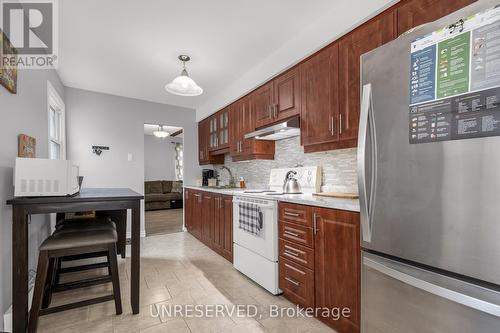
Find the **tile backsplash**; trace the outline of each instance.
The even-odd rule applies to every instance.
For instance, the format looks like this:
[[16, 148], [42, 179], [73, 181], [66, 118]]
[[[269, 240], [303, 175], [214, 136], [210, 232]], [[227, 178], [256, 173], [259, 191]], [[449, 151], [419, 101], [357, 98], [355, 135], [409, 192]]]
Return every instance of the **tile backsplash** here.
[[[225, 166], [229, 167], [237, 180], [241, 177], [245, 179], [248, 188], [267, 188], [271, 169], [274, 168], [280, 168], [293, 167], [298, 165], [305, 166], [321, 166], [322, 172], [322, 192], [357, 192], [356, 148], [345, 149], [332, 151], [304, 154], [303, 148], [300, 144], [300, 137], [293, 138], [277, 141], [276, 142], [275, 160], [262, 160], [239, 162], [233, 162], [228, 153], [225, 157]], [[215, 165], [215, 169], [219, 172], [221, 181], [227, 184], [229, 179], [227, 171], [221, 170]]]

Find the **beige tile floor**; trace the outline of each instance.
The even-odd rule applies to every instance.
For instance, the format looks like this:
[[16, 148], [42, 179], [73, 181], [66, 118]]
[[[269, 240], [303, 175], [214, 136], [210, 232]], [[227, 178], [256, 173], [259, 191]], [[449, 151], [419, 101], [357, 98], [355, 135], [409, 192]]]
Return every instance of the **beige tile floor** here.
[[[140, 315], [131, 315], [129, 291], [130, 263], [129, 259], [119, 261], [123, 309], [123, 315], [116, 316], [113, 301], [40, 317], [39, 332], [75, 333], [84, 332], [100, 333], [105, 332], [141, 332], [145, 333], [168, 332], [214, 333], [245, 332], [284, 332], [288, 333], [303, 332], [308, 333], [335, 332], [314, 318], [277, 318], [270, 316], [269, 310], [272, 305], [283, 307], [295, 307], [281, 296], [273, 296], [234, 269], [231, 264], [189, 234], [181, 232], [165, 235], [153, 236], [142, 239], [141, 254], [141, 280]], [[237, 316], [234, 312], [231, 316], [227, 311], [222, 315], [214, 318], [177, 315], [159, 314], [159, 310], [175, 306], [198, 305], [209, 311], [211, 305], [229, 306], [225, 309], [231, 309], [230, 305], [250, 305], [259, 312], [256, 316]], [[52, 300], [54, 305], [109, 293], [111, 289], [108, 284], [56, 294]], [[89, 276], [97, 272], [86, 272]]]

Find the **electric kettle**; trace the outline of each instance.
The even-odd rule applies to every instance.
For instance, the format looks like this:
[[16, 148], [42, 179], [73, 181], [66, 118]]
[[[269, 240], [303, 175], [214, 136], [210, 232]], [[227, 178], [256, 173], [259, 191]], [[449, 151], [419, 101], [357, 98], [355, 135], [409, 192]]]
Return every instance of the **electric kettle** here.
[[290, 170], [292, 171], [288, 171], [285, 177], [283, 188], [283, 193], [286, 194], [300, 194], [301, 192], [300, 184], [299, 183], [295, 176], [297, 173], [296, 171]]

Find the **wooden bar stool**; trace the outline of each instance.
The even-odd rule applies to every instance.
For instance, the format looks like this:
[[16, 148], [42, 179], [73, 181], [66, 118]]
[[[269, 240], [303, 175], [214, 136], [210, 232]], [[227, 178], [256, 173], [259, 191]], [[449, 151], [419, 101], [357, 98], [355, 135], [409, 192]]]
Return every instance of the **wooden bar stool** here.
[[[116, 224], [109, 218], [105, 216], [101, 216], [94, 218], [90, 218], [74, 220], [64, 220], [64, 214], [57, 214], [56, 233], [69, 232], [78, 232], [84, 230], [116, 230]], [[62, 267], [62, 262], [68, 262], [85, 259], [93, 259], [107, 256], [107, 252], [93, 253], [62, 257], [55, 260], [55, 276], [53, 285], [58, 285], [59, 283], [61, 274], [107, 267], [107, 263], [100, 263], [88, 264], [77, 266], [73, 266], [65, 268]], [[44, 297], [44, 301], [42, 305], [42, 309], [48, 307], [47, 300], [50, 302], [50, 296]], [[47, 286], [47, 288], [53, 288], [53, 286]], [[52, 274], [49, 271], [49, 276]]]
[[[83, 229], [79, 229], [78, 231], [56, 232], [44, 241], [40, 247], [38, 265], [33, 298], [29, 319], [29, 323], [28, 332], [36, 332], [39, 316], [112, 300], [114, 299], [115, 303], [116, 314], [118, 315], [122, 313], [116, 245], [117, 239], [117, 234], [115, 230], [105, 229], [101, 230]], [[97, 253], [106, 253], [108, 261], [108, 275], [94, 279], [88, 279], [81, 281], [70, 282], [65, 284], [55, 284], [55, 277], [56, 261], [62, 257], [88, 255], [96, 254]], [[49, 307], [52, 292], [84, 287], [101, 283], [107, 283], [112, 281], [113, 289], [113, 293], [108, 295], [67, 304], [53, 307]], [[47, 306], [42, 309], [42, 305]]]
[[[96, 218], [102, 219], [103, 218], [107, 218], [113, 221], [115, 227], [118, 234], [117, 251], [121, 256], [122, 258], [126, 258], [126, 234], [127, 214], [127, 210], [113, 210], [109, 211], [96, 211]], [[80, 220], [66, 220], [66, 213], [56, 213], [56, 229], [62, 225], [70, 224], [72, 225], [85, 223], [88, 222], [84, 219]]]

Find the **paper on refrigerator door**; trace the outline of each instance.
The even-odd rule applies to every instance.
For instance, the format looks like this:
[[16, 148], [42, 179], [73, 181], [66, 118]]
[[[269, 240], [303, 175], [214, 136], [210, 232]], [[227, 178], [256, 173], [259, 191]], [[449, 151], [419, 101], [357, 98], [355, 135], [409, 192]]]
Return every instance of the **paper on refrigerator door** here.
[[461, 20], [416, 40], [411, 45], [409, 96], [409, 140], [410, 144], [483, 137], [500, 135], [500, 8], [493, 8]]

